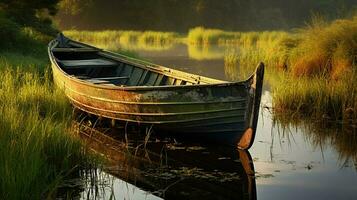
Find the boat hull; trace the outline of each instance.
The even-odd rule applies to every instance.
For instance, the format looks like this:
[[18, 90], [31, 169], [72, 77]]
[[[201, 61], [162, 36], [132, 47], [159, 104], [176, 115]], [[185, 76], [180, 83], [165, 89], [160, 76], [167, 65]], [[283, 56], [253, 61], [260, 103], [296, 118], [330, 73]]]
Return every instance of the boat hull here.
[[[73, 105], [83, 111], [103, 117], [143, 125], [151, 126], [156, 130], [169, 133], [182, 134], [211, 135], [221, 135], [217, 138], [226, 138], [237, 143], [241, 143], [239, 147], [243, 149], [249, 148], [252, 144], [254, 139], [260, 100], [264, 70], [264, 65], [260, 64], [255, 73], [246, 81], [234, 83], [228, 82], [213, 84], [174, 86], [140, 87], [127, 87], [123, 86], [113, 87], [100, 86], [88, 83], [78, 79], [65, 73], [58, 64], [51, 50], [55, 42], [49, 45], [49, 53], [52, 64], [53, 76], [55, 84], [64, 91], [66, 95]], [[241, 139], [248, 136], [248, 140], [243, 145]], [[247, 130], [251, 130], [250, 135], [244, 136]]]

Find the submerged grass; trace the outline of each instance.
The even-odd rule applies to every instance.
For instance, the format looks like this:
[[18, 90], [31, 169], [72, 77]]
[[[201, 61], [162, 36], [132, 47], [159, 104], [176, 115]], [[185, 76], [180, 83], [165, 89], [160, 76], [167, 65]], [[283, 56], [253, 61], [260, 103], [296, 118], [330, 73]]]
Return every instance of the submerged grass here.
[[44, 60], [34, 58], [30, 59], [26, 56], [9, 53], [1, 56], [0, 63], [0, 110], [0, 161], [0, 199], [34, 199], [55, 198], [57, 194], [58, 189], [63, 186], [65, 180], [76, 174], [78, 175], [78, 170], [88, 164], [91, 160], [77, 137], [72, 134], [68, 127], [71, 120], [72, 109], [62, 92], [53, 88], [50, 76], [49, 70], [42, 66], [37, 66], [44, 64]]

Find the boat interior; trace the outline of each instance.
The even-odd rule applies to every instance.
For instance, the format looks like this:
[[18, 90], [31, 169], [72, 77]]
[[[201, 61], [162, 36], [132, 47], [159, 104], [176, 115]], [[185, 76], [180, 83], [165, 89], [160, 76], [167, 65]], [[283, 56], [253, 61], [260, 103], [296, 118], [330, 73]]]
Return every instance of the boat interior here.
[[51, 49], [55, 59], [61, 69], [69, 75], [85, 81], [100, 85], [119, 86], [156, 86], [179, 85], [185, 85], [206, 84], [211, 82], [202, 80], [200, 76], [190, 74], [181, 72], [181, 76], [176, 73], [172, 73], [173, 70], [164, 69], [158, 70], [152, 67], [148, 67], [141, 64], [135, 64], [135, 62], [131, 62], [108, 55], [99, 49], [69, 43], [68, 47], [59, 47], [57, 46]]

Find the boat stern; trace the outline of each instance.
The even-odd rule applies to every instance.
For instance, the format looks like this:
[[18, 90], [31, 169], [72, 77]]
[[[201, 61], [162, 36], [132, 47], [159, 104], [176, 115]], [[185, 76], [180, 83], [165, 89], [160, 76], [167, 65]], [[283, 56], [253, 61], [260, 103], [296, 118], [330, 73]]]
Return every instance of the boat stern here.
[[237, 145], [239, 149], [243, 149], [244, 150], [248, 149], [253, 145], [255, 137], [257, 125], [259, 114], [260, 105], [262, 90], [264, 73], [264, 69], [265, 67], [263, 62], [259, 63], [256, 69], [254, 74], [246, 81], [249, 85], [249, 93], [250, 97], [248, 101], [249, 106], [248, 107], [247, 114], [246, 129], [244, 132]]

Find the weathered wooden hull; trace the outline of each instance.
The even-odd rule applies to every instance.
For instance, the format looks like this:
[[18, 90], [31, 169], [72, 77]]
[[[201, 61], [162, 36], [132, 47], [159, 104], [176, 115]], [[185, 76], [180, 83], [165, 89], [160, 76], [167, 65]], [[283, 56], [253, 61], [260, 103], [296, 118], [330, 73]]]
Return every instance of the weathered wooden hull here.
[[[213, 83], [209, 83], [210, 79], [206, 78], [208, 83], [204, 84], [186, 85], [142, 86], [119, 86], [97, 85], [79, 79], [65, 72], [58, 63], [57, 59], [52, 50], [59, 44], [56, 39], [49, 44], [49, 55], [51, 60], [54, 80], [55, 84], [65, 91], [65, 93], [74, 106], [86, 112], [100, 116], [113, 119], [147, 125], [152, 125], [156, 130], [177, 133], [202, 134], [221, 134], [222, 137], [229, 136], [232, 140], [237, 141], [239, 147], [243, 149], [249, 148], [252, 144], [254, 139], [261, 94], [262, 82], [264, 71], [264, 65], [260, 63], [254, 75], [245, 81], [241, 82], [229, 82], [219, 81], [212, 79]], [[118, 55], [104, 51], [100, 51], [99, 54], [107, 58], [114, 59], [118, 57], [116, 61], [121, 62], [145, 69], [147, 66], [131, 61], [127, 61]], [[154, 65], [150, 65], [150, 70], [154, 69], [160, 73], [169, 73], [170, 71], [162, 67], [156, 69]], [[181, 73], [172, 69], [170, 76], [175, 77], [175, 73]], [[197, 76], [201, 81], [204, 78]]]

